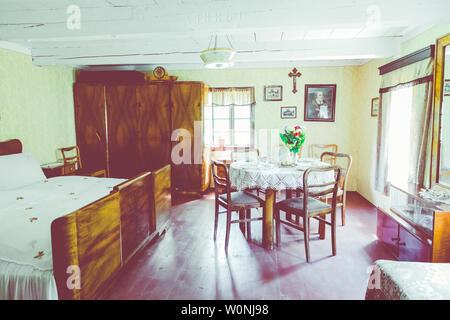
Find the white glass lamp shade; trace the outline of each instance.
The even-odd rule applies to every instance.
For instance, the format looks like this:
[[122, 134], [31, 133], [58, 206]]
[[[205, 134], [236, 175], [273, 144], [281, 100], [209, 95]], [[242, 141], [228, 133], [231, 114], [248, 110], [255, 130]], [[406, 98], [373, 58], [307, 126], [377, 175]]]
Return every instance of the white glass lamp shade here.
[[200, 56], [204, 63], [206, 68], [215, 69], [221, 69], [231, 67], [233, 64], [232, 59], [234, 55], [235, 51], [231, 48], [215, 48], [211, 49], [203, 50]]

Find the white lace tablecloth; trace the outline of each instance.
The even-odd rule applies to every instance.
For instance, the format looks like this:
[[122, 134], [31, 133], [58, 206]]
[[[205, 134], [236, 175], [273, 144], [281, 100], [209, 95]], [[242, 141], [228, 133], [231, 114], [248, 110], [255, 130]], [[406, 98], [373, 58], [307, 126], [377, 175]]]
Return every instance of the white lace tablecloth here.
[[[282, 167], [277, 165], [260, 162], [250, 162], [240, 161], [231, 163], [229, 171], [231, 186], [239, 190], [255, 188], [279, 190], [303, 188], [303, 176], [305, 171], [310, 167], [318, 167], [329, 166], [329, 164], [322, 162], [318, 159], [309, 158], [311, 159], [299, 159], [295, 167]], [[332, 170], [327, 172], [314, 172], [310, 174], [308, 184], [323, 184], [333, 181], [334, 177]]]

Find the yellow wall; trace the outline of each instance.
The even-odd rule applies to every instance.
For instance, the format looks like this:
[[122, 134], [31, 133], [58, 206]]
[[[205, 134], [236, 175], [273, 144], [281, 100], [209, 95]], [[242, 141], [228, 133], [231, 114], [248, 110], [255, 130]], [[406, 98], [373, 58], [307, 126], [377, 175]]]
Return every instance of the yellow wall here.
[[[260, 69], [194, 70], [170, 71], [169, 75], [177, 75], [179, 81], [202, 81], [212, 87], [243, 86], [251, 86], [255, 88], [256, 107], [255, 122], [257, 133], [262, 129], [267, 129], [268, 136], [270, 136], [270, 130], [274, 129], [278, 131], [288, 125], [300, 124], [305, 126], [307, 130], [307, 136], [302, 156], [308, 156], [308, 146], [312, 143], [336, 143], [339, 147], [339, 151], [352, 154], [356, 152], [354, 121], [355, 114], [353, 108], [354, 89], [357, 67], [302, 67], [300, 65], [296, 67], [303, 75], [297, 79], [297, 94], [292, 93], [293, 84], [288, 75], [292, 68]], [[335, 122], [304, 122], [304, 98], [305, 84], [336, 84], [336, 113]], [[275, 102], [264, 101], [264, 85], [283, 85], [283, 100]], [[297, 119], [280, 119], [280, 106], [297, 106]], [[349, 182], [349, 189], [356, 190], [356, 179], [355, 172], [351, 172]], [[257, 141], [262, 154], [270, 153], [261, 141]], [[271, 143], [277, 145], [281, 142], [279, 137]], [[276, 149], [272, 147], [272, 155]]]
[[25, 150], [30, 152], [42, 163], [52, 162], [56, 160], [56, 148], [75, 144], [75, 132], [72, 84], [74, 79], [73, 69], [65, 67], [37, 67], [32, 65], [31, 57], [27, 55], [0, 48], [0, 141], [18, 137], [22, 142]]

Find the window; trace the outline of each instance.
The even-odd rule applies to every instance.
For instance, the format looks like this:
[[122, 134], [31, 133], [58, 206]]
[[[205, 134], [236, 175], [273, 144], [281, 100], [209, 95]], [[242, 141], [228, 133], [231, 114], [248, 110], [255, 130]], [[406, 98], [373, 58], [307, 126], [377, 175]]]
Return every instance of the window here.
[[432, 50], [430, 46], [423, 55], [424, 50], [420, 50], [412, 54], [410, 59], [401, 58], [379, 68], [381, 76], [378, 127], [376, 171], [374, 177], [376, 191], [380, 192], [385, 196], [389, 196], [389, 190], [390, 184], [405, 190], [417, 189], [428, 186], [430, 179], [430, 158], [432, 147], [431, 132], [432, 114], [433, 68]]
[[[206, 144], [216, 147], [254, 147], [254, 103], [241, 105], [233, 104], [223, 105], [215, 104], [210, 94], [209, 104], [205, 107], [204, 122], [204, 136]], [[239, 92], [234, 92], [231, 94], [239, 94]], [[238, 99], [233, 99], [233, 101], [238, 101]]]
[[389, 118], [391, 122], [389, 126], [388, 135], [388, 181], [397, 186], [405, 188], [408, 190], [409, 174], [410, 169], [407, 158], [410, 154], [411, 142], [411, 121], [413, 100], [413, 86], [407, 87], [393, 91], [391, 97], [391, 105]]

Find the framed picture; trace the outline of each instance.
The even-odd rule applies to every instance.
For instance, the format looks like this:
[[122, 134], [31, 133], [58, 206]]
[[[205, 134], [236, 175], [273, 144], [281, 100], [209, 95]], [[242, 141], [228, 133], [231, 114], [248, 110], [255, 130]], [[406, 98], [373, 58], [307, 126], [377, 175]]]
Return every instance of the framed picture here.
[[312, 121], [335, 122], [335, 112], [336, 90], [336, 85], [334, 84], [324, 85], [326, 84], [306, 84], [305, 87], [305, 95], [304, 118], [305, 121]]
[[444, 79], [443, 95], [446, 96], [450, 96], [450, 79], [446, 79], [445, 81]]
[[371, 102], [371, 116], [373, 117], [377, 117], [379, 113], [379, 97], [375, 97], [377, 98], [373, 98]]
[[265, 86], [264, 89], [264, 101], [282, 101], [282, 86], [280, 85], [274, 85], [272, 86]]
[[297, 107], [293, 106], [288, 106], [290, 107], [281, 107], [281, 119], [293, 119], [297, 118]]

